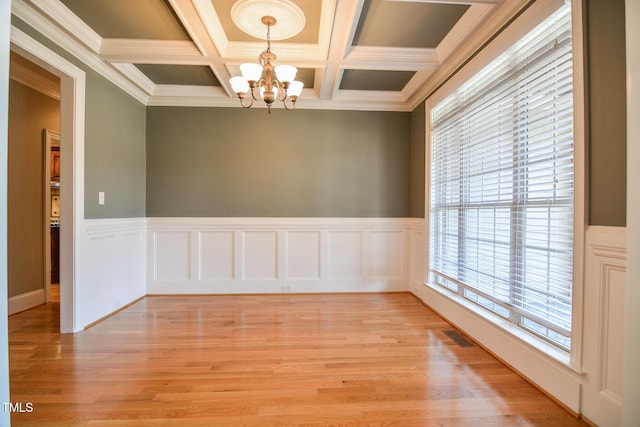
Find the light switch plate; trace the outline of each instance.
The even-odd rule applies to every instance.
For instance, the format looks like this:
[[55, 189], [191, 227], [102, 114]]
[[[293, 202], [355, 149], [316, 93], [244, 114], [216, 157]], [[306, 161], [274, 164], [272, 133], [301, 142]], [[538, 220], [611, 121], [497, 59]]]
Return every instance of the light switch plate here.
[[98, 201], [99, 205], [104, 205], [105, 203], [105, 193], [103, 192], [99, 192], [98, 195]]

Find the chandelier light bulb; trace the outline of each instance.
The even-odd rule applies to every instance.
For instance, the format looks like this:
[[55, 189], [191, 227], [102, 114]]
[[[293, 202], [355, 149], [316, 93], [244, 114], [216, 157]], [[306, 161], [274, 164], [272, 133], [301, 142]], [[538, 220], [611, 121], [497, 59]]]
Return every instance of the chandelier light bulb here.
[[262, 75], [263, 68], [260, 64], [254, 63], [245, 63], [239, 66], [243, 77], [248, 81], [255, 81], [255, 82], [259, 81]]
[[296, 97], [300, 96], [301, 93], [303, 88], [303, 83], [300, 81], [292, 81], [289, 86], [288, 91], [288, 95], [292, 97]]
[[297, 71], [296, 67], [289, 65], [279, 65], [274, 68], [274, 70], [279, 81], [289, 83], [294, 81]]
[[242, 76], [237, 76], [230, 78], [230, 80], [229, 81], [235, 93], [247, 93], [249, 90], [249, 84], [247, 80]]

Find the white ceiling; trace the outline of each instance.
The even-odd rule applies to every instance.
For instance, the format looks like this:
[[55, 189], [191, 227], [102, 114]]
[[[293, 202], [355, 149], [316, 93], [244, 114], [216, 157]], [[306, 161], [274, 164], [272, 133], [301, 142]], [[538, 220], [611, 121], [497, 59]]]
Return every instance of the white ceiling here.
[[[526, 4], [527, 0], [290, 0], [302, 9], [307, 19], [304, 31], [288, 40], [272, 41], [272, 50], [278, 57], [274, 64], [290, 64], [299, 68], [299, 78], [305, 82], [305, 88], [295, 108], [411, 111], [474, 52]], [[239, 107], [239, 103], [228, 82], [230, 76], [239, 75], [239, 63], [254, 62], [266, 46], [266, 42], [246, 35], [233, 25], [228, 12], [234, 0], [12, 0], [13, 14], [44, 34], [146, 105], [205, 106]]]

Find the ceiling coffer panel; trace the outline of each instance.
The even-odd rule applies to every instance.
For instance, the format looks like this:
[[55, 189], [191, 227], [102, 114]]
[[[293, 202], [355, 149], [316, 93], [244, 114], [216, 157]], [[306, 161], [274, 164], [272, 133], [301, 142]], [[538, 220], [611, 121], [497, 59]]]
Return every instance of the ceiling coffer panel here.
[[444, 4], [420, 2], [376, 0], [365, 0], [352, 45], [395, 47], [430, 48], [436, 48], [457, 22], [468, 9], [469, 5]]
[[158, 84], [183, 85], [208, 86], [220, 86], [220, 83], [212, 71], [208, 66], [188, 65], [143, 64], [136, 64], [136, 67], [150, 79], [153, 83]]
[[62, 3], [87, 24], [99, 35], [103, 38], [169, 40], [190, 40], [189, 35], [167, 2], [163, 0], [61, 0]]
[[413, 76], [416, 73], [412, 71], [393, 71], [371, 70], [358, 70], [346, 69], [343, 74], [340, 86], [340, 89], [348, 90], [373, 91], [401, 91]]
[[314, 87], [315, 71], [317, 70], [310, 68], [299, 68], [295, 78], [303, 83], [305, 88], [310, 89]]

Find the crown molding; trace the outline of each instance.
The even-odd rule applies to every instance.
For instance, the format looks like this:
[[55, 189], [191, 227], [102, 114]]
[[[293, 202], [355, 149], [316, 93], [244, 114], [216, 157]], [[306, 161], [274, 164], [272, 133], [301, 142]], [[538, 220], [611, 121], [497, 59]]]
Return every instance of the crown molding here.
[[443, 63], [456, 49], [465, 40], [469, 37], [469, 29], [478, 28], [487, 16], [494, 8], [495, 4], [482, 4], [478, 5], [471, 5], [467, 11], [439, 44], [436, 49], [438, 56]]
[[[348, 99], [321, 100], [314, 97], [312, 90], [305, 90], [296, 105], [295, 109], [328, 110], [344, 110], [379, 111], [408, 112], [412, 111], [406, 102], [403, 102], [398, 94], [374, 97], [362, 96], [359, 100]], [[152, 106], [200, 107], [241, 108], [237, 98], [227, 97], [222, 98], [216, 93], [202, 96], [202, 93], [195, 95], [184, 94], [178, 95], [177, 89], [173, 95], [174, 88], [164, 87], [158, 90], [158, 94], [151, 97], [147, 105]], [[273, 109], [283, 108], [282, 103], [274, 103]], [[264, 108], [260, 103], [256, 102], [253, 108]]]
[[215, 87], [208, 86], [184, 85], [156, 84], [153, 94], [153, 98], [165, 98], [169, 97], [182, 98], [190, 98], [194, 99], [201, 98], [220, 98], [225, 100], [230, 98], [226, 93], [223, 88], [219, 86]]
[[22, 0], [12, 0], [12, 13], [19, 18], [42, 34], [51, 41], [114, 84], [140, 102], [146, 105], [149, 98], [147, 94], [125, 77], [118, 72], [113, 68], [103, 62], [97, 55], [90, 52], [83, 46], [51, 23]]
[[141, 71], [133, 64], [129, 63], [113, 63], [111, 65], [125, 75], [139, 87], [144, 91], [147, 97], [151, 96], [155, 89], [155, 83], [150, 79]]

